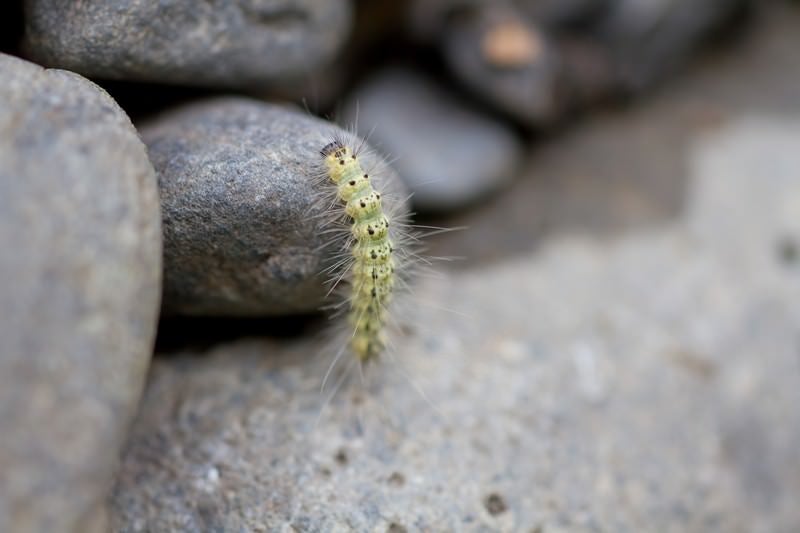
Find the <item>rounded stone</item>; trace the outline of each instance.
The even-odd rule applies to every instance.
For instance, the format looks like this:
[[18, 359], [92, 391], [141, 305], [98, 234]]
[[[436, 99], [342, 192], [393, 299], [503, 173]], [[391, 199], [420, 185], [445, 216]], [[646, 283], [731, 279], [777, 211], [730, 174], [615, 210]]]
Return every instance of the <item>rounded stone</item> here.
[[515, 3], [534, 20], [546, 27], [563, 28], [568, 29], [578, 27], [582, 24], [590, 23], [605, 10], [614, 0], [516, 0]]
[[425, 43], [437, 47], [447, 67], [460, 82], [480, 99], [523, 126], [536, 129], [551, 126], [577, 111], [626, 95], [633, 95], [655, 86], [687, 62], [703, 43], [752, 5], [751, 0], [710, 0], [699, 6], [691, 0], [644, 1], [640, 0], [523, 0], [499, 3], [482, 0], [420, 0], [413, 3], [409, 23], [412, 34]]
[[356, 124], [360, 132], [369, 132], [369, 139], [389, 157], [397, 156], [393, 165], [413, 194], [411, 201], [417, 210], [429, 212], [455, 209], [475, 202], [509, 182], [521, 161], [523, 144], [509, 127], [458, 102], [454, 96], [411, 71], [395, 69], [380, 73], [356, 90], [346, 115]]
[[257, 87], [302, 78], [329, 61], [342, 46], [351, 28], [352, 8], [348, 0], [288, 0], [265, 2], [246, 0], [227, 0], [211, 2], [180, 0], [165, 2], [133, 2], [90, 0], [78, 3], [55, 0], [26, 0], [26, 29], [25, 46], [32, 57], [45, 65], [69, 69], [85, 75], [115, 79], [162, 82], [219, 87]]
[[709, 0], [699, 3], [689, 0], [668, 0], [657, 2], [637, 0], [614, 0], [595, 22], [592, 32], [601, 43], [607, 48], [616, 65], [621, 90], [634, 93], [648, 89], [662, 81], [690, 59], [700, 46], [711, 36], [746, 10], [752, 0]]
[[[197, 103], [169, 112], [140, 128], [158, 177], [163, 211], [165, 276], [163, 310], [167, 314], [252, 316], [303, 313], [317, 310], [323, 303], [327, 290], [323, 270], [328, 263], [330, 236], [325, 230], [326, 213], [341, 208], [336, 204], [328, 210], [319, 210], [320, 197], [333, 189], [321, 179], [321, 149], [335, 137], [347, 133], [331, 124], [291, 108], [242, 98], [218, 98]], [[364, 162], [378, 187], [384, 186], [390, 198], [404, 198], [402, 183], [375, 158], [366, 157]]]
[[[568, 104], [561, 88], [562, 59], [551, 38], [538, 25], [524, 17], [517, 9], [491, 4], [467, 12], [451, 20], [442, 36], [441, 45], [442, 55], [455, 76], [468, 88], [493, 106], [518, 122], [535, 127], [548, 125], [561, 118]], [[496, 52], [499, 47], [491, 45], [496, 42], [506, 42], [503, 55]], [[514, 53], [514, 48], [524, 47], [526, 54]], [[506, 61], [507, 56], [517, 57], [514, 62]]]
[[0, 530], [6, 532], [39, 531], [95, 532], [105, 530], [105, 499], [125, 434], [140, 396], [154, 341], [160, 292], [161, 248], [159, 207], [155, 177], [145, 149], [127, 116], [103, 90], [74, 73], [46, 69], [13, 57], [0, 55], [0, 290], [3, 313], [0, 329]]

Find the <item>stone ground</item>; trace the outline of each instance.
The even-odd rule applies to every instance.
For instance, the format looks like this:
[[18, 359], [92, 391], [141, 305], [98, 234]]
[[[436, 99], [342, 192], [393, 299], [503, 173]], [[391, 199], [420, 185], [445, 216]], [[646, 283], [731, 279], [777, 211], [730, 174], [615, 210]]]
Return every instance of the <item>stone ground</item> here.
[[368, 372], [366, 387], [355, 377], [323, 410], [319, 386], [332, 355], [322, 339], [251, 338], [219, 343], [206, 350], [185, 347], [156, 359], [113, 495], [112, 522], [116, 531], [446, 531], [697, 531], [788, 532], [800, 529], [796, 499], [800, 485], [800, 308], [795, 304], [800, 294], [800, 71], [795, 66], [800, 13], [775, 8], [730, 50], [710, 54], [662, 91], [627, 108], [590, 117], [532, 148], [527, 171], [505, 192], [446, 224], [471, 227], [434, 240], [434, 253], [469, 257], [442, 279], [426, 279], [417, 287], [413, 323], [396, 342], [393, 357]]

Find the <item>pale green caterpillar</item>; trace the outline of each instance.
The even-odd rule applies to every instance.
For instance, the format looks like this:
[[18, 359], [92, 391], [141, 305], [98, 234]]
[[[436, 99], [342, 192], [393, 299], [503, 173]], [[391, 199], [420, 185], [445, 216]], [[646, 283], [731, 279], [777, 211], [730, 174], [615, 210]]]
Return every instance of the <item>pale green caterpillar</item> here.
[[[336, 187], [336, 200], [344, 206], [344, 212], [350, 223], [345, 253], [350, 255], [339, 262], [349, 271], [350, 293], [347, 299], [348, 308], [348, 321], [353, 330], [349, 343], [350, 350], [362, 364], [375, 359], [385, 350], [388, 309], [397, 281], [395, 274], [397, 259], [394, 244], [389, 232], [390, 217], [383, 206], [381, 194], [373, 188], [369, 173], [362, 167], [357, 149], [346, 145], [343, 141], [335, 140], [321, 149], [324, 169], [328, 180]], [[342, 279], [341, 274], [335, 282]]]

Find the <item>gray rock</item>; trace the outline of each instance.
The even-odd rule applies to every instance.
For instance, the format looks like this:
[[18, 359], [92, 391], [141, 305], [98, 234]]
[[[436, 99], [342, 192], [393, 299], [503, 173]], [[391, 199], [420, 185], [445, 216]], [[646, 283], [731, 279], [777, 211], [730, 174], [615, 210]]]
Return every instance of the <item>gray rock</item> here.
[[412, 35], [424, 44], [438, 48], [448, 68], [461, 83], [480, 99], [518, 123], [528, 127], [537, 128], [552, 124], [573, 110], [606, 98], [617, 79], [605, 51], [596, 43], [586, 43], [580, 38], [565, 39], [561, 34], [562, 26], [586, 18], [593, 21], [608, 0], [573, 0], [569, 2], [532, 1], [508, 2], [492, 2], [485, 0], [421, 0], [413, 3], [409, 23]]
[[652, 87], [682, 66], [701, 45], [751, 4], [751, 0], [710, 0], [701, 4], [688, 0], [525, 0], [502, 2], [482, 0], [420, 0], [412, 5], [411, 32], [424, 43], [438, 47], [448, 67], [464, 86], [490, 105], [526, 127], [540, 128], [551, 125], [570, 113], [622, 95], [637, 93]]
[[105, 501], [121, 445], [140, 396], [154, 341], [160, 290], [161, 256], [160, 217], [155, 175], [144, 148], [128, 118], [104, 91], [74, 73], [48, 70], [13, 57], [0, 54], [0, 299], [3, 305], [0, 338], [0, 530], [7, 533], [40, 531], [93, 532], [106, 529]]
[[[397, 343], [394, 357], [367, 369], [366, 386], [346, 385], [320, 417], [319, 385], [328, 362], [314, 359], [324, 348], [314, 341], [243, 341], [218, 347], [201, 359], [191, 353], [158, 360], [114, 492], [114, 531], [489, 531], [790, 532], [800, 528], [796, 498], [800, 490], [800, 372], [797, 355], [799, 265], [775, 254], [775, 241], [800, 241], [800, 121], [744, 120], [705, 139], [692, 156], [691, 202], [681, 221], [609, 242], [574, 237], [555, 240], [538, 253], [506, 264], [428, 281], [416, 291], [424, 300], [457, 309], [467, 318], [418, 304], [413, 313], [417, 327]], [[424, 390], [430, 404], [421, 398], [406, 376]]]
[[389, 156], [398, 156], [393, 165], [413, 193], [411, 201], [417, 210], [430, 212], [458, 208], [474, 202], [508, 182], [521, 161], [522, 144], [508, 127], [457, 102], [455, 97], [410, 71], [395, 69], [378, 74], [355, 91], [346, 116], [362, 132], [367, 132], [374, 145]]
[[70, 69], [85, 75], [114, 79], [137, 80], [223, 87], [256, 87], [306, 76], [330, 60], [340, 48], [348, 34], [351, 26], [352, 8], [348, 0], [294, 0], [282, 2], [256, 2], [248, 0], [229, 0], [210, 2], [183, 0], [167, 2], [131, 2], [91, 0], [78, 4], [56, 0], [26, 0], [26, 48], [37, 61], [46, 65]]
[[491, 0], [412, 0], [409, 5], [406, 23], [409, 32], [412, 37], [426, 43], [435, 42], [446, 28], [448, 20], [459, 13], [477, 9]]
[[558, 49], [542, 28], [511, 6], [500, 4], [487, 4], [461, 13], [459, 17], [452, 17], [442, 35], [441, 50], [447, 64], [462, 83], [493, 106], [519, 122], [535, 127], [548, 125], [561, 118], [568, 103], [559, 89], [562, 63]]
[[515, 0], [515, 3], [535, 20], [547, 27], [560, 28], [567, 28], [589, 23], [604, 11], [614, 0]]
[[692, 0], [614, 0], [605, 13], [598, 17], [591, 32], [608, 48], [616, 64], [621, 88], [627, 91], [640, 91], [650, 87], [672, 73], [681, 65], [686, 62], [709, 35], [729, 21], [748, 4], [751, 0], [708, 0], [699, 3]]
[[449, 0], [412, 0], [410, 4], [408, 22], [412, 35], [425, 40], [433, 40], [445, 30], [450, 20], [493, 6], [508, 9], [518, 8], [519, 12], [547, 28], [557, 29], [577, 27], [592, 22], [617, 0]]
[[[165, 313], [195, 315], [276, 315], [314, 311], [322, 304], [326, 293], [324, 270], [329, 253], [324, 247], [331, 237], [323, 232], [325, 219], [316, 208], [322, 190], [318, 183], [321, 158], [319, 150], [344, 131], [329, 123], [290, 108], [242, 98], [222, 98], [201, 102], [170, 112], [140, 129], [159, 179], [163, 215], [165, 276], [163, 305]], [[381, 161], [374, 159], [365, 163], [371, 174], [391, 197], [406, 197], [397, 176], [382, 171]]]

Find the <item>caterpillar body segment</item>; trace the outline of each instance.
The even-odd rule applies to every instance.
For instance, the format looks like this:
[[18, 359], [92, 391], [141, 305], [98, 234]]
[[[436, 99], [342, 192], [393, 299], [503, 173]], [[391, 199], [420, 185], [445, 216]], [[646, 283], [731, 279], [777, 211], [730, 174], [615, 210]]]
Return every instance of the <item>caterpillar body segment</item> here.
[[377, 358], [386, 349], [386, 328], [389, 315], [388, 307], [396, 284], [395, 272], [396, 262], [395, 246], [389, 232], [390, 218], [383, 206], [380, 192], [374, 189], [369, 174], [362, 167], [357, 150], [338, 140], [327, 145], [321, 150], [326, 176], [336, 188], [336, 201], [344, 205], [344, 213], [349, 222], [349, 238], [347, 238], [350, 291], [347, 301], [348, 307], [348, 322], [353, 332], [349, 342], [350, 350], [362, 364]]

